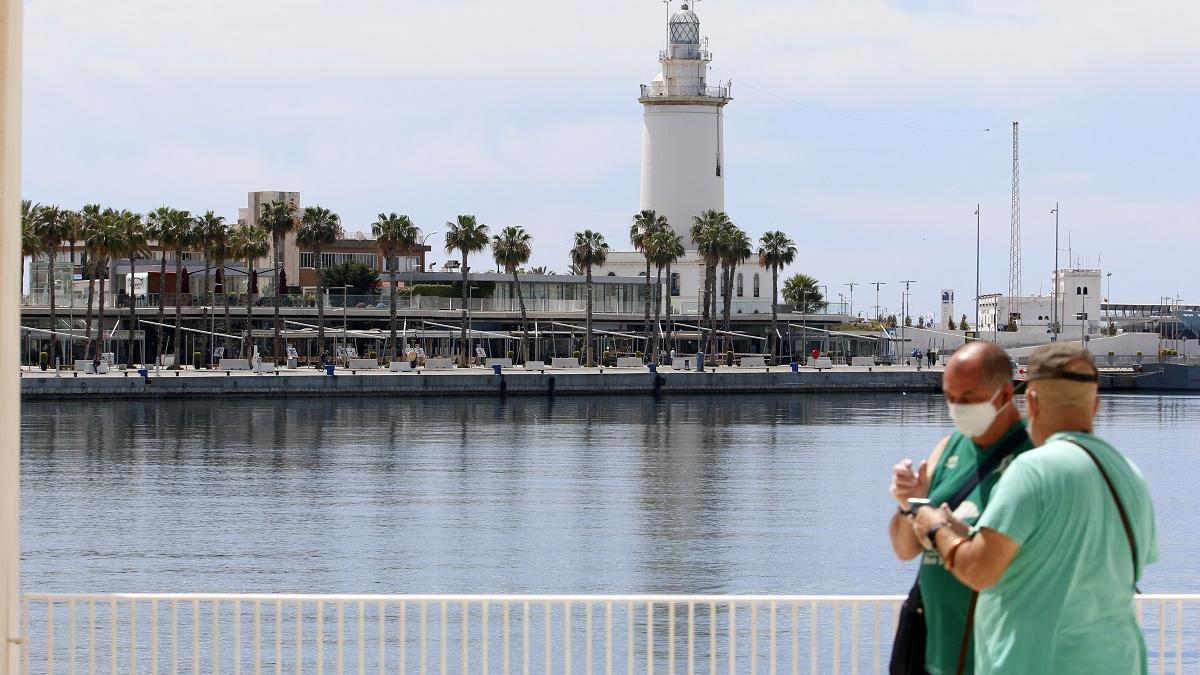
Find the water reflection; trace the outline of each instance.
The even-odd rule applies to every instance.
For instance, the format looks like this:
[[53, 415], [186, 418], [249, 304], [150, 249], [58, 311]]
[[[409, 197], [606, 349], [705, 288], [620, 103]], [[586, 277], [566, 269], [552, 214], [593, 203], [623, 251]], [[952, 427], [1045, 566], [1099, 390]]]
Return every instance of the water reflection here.
[[[942, 399], [928, 395], [816, 396], [793, 395], [672, 398], [328, 399], [72, 403], [68, 408], [33, 402], [24, 409], [24, 582], [27, 588], [66, 591], [147, 590], [385, 592], [901, 592], [913, 571], [893, 560], [882, 531], [890, 506], [885, 490], [888, 468], [899, 456], [922, 456], [948, 429]], [[1195, 447], [1200, 427], [1200, 397], [1106, 397], [1100, 420], [1103, 430], [1142, 465], [1157, 499], [1164, 563], [1151, 570], [1147, 584], [1164, 591], [1197, 590], [1186, 569], [1186, 552], [1200, 546], [1200, 530], [1190, 519], [1200, 501], [1184, 483], [1200, 469]]]

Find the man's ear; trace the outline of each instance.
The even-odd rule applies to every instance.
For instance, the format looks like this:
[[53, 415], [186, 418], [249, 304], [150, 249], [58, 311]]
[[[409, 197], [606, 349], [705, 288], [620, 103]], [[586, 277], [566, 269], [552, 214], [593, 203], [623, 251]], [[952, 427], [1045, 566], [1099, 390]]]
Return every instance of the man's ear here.
[[1099, 410], [1100, 404], [1100, 399], [1097, 393], [1094, 403], [1092, 413], [1092, 417], [1094, 418]]
[[1026, 403], [1027, 417], [1031, 419], [1036, 416], [1038, 409], [1038, 405], [1036, 391], [1032, 389], [1026, 389]]

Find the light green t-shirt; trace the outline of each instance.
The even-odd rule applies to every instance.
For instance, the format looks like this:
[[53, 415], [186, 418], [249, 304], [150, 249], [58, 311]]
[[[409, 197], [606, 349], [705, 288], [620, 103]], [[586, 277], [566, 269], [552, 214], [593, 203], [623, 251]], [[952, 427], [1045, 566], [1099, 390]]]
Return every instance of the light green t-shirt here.
[[[1016, 673], [1145, 673], [1147, 669], [1146, 646], [1134, 612], [1135, 577], [1140, 578], [1145, 565], [1158, 559], [1152, 503], [1144, 479], [1135, 465], [1101, 439], [1083, 432], [1055, 433], [1045, 444], [1016, 458], [998, 482], [976, 527], [999, 531], [1021, 547], [998, 584], [980, 593], [975, 618], [975, 672], [980, 675]], [[1097, 456], [1113, 483], [1128, 513], [1138, 553], [1136, 575], [1125, 531], [1111, 493], [1091, 458], [1067, 437], [1085, 445]]]

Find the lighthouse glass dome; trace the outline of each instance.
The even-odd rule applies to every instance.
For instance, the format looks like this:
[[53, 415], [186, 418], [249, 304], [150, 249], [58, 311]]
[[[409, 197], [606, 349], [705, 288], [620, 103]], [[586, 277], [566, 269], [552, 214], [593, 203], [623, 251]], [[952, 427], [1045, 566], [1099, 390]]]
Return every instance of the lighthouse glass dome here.
[[700, 36], [699, 26], [700, 22], [698, 17], [685, 3], [682, 9], [672, 16], [669, 23], [671, 44], [698, 45]]

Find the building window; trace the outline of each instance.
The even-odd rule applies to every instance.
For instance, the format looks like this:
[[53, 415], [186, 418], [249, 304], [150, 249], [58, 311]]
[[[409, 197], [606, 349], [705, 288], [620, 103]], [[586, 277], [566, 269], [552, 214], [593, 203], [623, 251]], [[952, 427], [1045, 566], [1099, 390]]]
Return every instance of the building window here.
[[744, 296], [744, 282], [742, 273], [738, 273], [736, 277], [736, 296], [740, 298]]
[[753, 277], [753, 298], [760, 298], [760, 275], [756, 272]]
[[670, 276], [670, 294], [672, 297], [676, 297], [680, 296], [680, 275], [676, 272], [672, 272]]
[[[329, 268], [349, 262], [358, 262], [372, 269], [377, 269], [378, 259], [374, 253], [340, 253], [322, 252], [321, 257], [321, 268]], [[312, 252], [300, 251], [300, 268], [315, 268], [315, 254]]]

